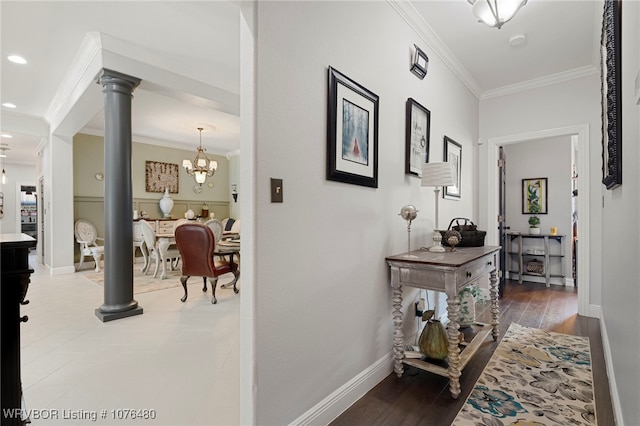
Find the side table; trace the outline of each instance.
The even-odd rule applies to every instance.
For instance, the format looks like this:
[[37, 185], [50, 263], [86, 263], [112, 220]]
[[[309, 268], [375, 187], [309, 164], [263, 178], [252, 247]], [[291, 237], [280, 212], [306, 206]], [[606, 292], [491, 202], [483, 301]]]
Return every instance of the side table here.
[[[487, 335], [491, 332], [494, 342], [498, 337], [498, 294], [497, 265], [500, 246], [485, 246], [481, 247], [458, 248], [455, 252], [434, 253], [424, 250], [420, 250], [388, 257], [386, 259], [391, 271], [394, 337], [393, 348], [395, 361], [394, 370], [399, 378], [403, 373], [403, 363], [450, 378], [450, 391], [453, 398], [457, 399], [461, 391], [459, 380], [462, 370], [477, 351]], [[444, 292], [447, 296], [449, 322], [447, 328], [449, 346], [448, 367], [446, 368], [417, 359], [405, 359], [404, 348], [404, 335], [402, 331], [403, 316], [402, 311], [402, 289], [404, 285], [429, 290]], [[458, 294], [461, 289], [473, 283], [486, 274], [490, 274], [491, 326], [481, 330], [461, 353], [458, 340], [459, 332], [460, 302]]]

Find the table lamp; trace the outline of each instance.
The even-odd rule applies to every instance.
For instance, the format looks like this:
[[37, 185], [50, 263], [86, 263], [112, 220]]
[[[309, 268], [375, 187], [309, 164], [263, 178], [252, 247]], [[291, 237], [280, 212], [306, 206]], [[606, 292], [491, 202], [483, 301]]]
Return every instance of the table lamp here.
[[451, 186], [455, 185], [452, 165], [447, 162], [440, 163], [429, 163], [425, 164], [422, 170], [422, 174], [421, 187], [434, 187], [435, 201], [435, 218], [433, 236], [433, 244], [428, 250], [431, 252], [444, 252], [445, 250], [441, 243], [442, 236], [438, 230], [438, 204], [440, 187], [447, 186]]

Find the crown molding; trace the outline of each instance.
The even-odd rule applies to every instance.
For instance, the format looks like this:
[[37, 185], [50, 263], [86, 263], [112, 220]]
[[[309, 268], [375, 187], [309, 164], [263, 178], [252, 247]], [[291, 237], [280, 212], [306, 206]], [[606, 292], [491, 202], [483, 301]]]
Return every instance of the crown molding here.
[[593, 75], [600, 73], [598, 69], [592, 65], [586, 66], [542, 77], [498, 88], [485, 91], [480, 98], [482, 100], [503, 96], [520, 92], [548, 86], [567, 81]]
[[476, 98], [480, 99], [483, 91], [477, 82], [461, 63], [457, 59], [449, 49], [433, 30], [411, 3], [407, 0], [387, 0], [388, 3], [425, 43], [434, 54], [436, 54], [452, 72], [471, 92]]

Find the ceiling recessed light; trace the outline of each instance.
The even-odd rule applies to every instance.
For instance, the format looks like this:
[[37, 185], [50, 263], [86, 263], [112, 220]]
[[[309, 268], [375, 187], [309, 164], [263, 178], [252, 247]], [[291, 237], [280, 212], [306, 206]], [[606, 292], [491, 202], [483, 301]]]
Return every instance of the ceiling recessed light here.
[[508, 41], [510, 46], [517, 46], [522, 44], [526, 42], [526, 35], [522, 34], [518, 34], [513, 36]]
[[4, 103], [1, 105], [7, 108], [16, 108], [16, 105], [12, 103], [10, 103], [6, 102], [8, 103]]
[[4, 133], [2, 134], [0, 134], [0, 137], [3, 138], [12, 138], [12, 135]]
[[24, 58], [18, 55], [10, 55], [6, 58], [10, 61], [17, 64], [25, 64], [28, 62]]

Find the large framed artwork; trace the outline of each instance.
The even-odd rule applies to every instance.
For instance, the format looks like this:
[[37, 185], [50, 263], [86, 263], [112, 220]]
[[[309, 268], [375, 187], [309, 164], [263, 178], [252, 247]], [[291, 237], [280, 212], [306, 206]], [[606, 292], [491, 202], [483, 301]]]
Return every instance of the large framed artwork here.
[[528, 178], [526, 179], [522, 179], [522, 214], [548, 214], [548, 199], [547, 178]]
[[178, 164], [153, 161], [146, 161], [145, 166], [145, 178], [146, 192], [164, 192], [167, 187], [170, 193], [178, 193], [179, 187], [179, 168]]
[[602, 94], [602, 161], [603, 183], [607, 189], [613, 189], [622, 184], [622, 110], [621, 49], [621, 0], [605, 0], [601, 41], [601, 64], [602, 72], [601, 76]]
[[405, 173], [420, 177], [422, 173], [422, 166], [429, 161], [430, 125], [430, 111], [413, 99], [409, 98], [406, 104], [406, 137], [405, 160]]
[[379, 97], [375, 94], [330, 66], [328, 70], [329, 77], [327, 135], [327, 179], [352, 184], [378, 188], [378, 121]]
[[462, 145], [450, 138], [444, 135], [444, 161], [451, 163], [454, 173], [454, 186], [445, 186], [443, 192], [443, 198], [446, 198], [455, 200], [459, 200], [461, 196], [461, 181], [462, 159]]

